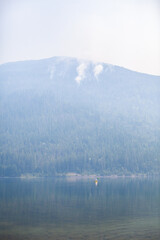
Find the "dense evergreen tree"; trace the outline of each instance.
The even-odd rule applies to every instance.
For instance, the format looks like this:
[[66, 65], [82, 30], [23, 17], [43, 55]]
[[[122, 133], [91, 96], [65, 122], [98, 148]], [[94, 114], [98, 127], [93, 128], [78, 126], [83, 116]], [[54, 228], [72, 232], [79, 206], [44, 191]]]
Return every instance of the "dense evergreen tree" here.
[[77, 74], [76, 69], [79, 63], [76, 59], [69, 59], [54, 58], [38, 61], [29, 61], [5, 64], [0, 66], [0, 139], [0, 176], [20, 176], [24, 174], [29, 174], [47, 176], [52, 176], [56, 174], [65, 174], [69, 172], [74, 172], [84, 174], [102, 174], [106, 175], [115, 174], [159, 173], [160, 161], [160, 77], [137, 73], [119, 67], [102, 64], [103, 70], [99, 76], [94, 76], [94, 64], [91, 62], [87, 63], [87, 68], [84, 79], [78, 84], [75, 80]]

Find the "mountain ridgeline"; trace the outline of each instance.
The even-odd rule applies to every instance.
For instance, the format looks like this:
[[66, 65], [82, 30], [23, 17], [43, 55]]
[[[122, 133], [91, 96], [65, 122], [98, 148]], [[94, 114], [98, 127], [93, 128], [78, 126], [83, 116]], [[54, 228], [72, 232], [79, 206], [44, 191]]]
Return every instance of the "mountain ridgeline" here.
[[70, 173], [110, 175], [115, 174], [119, 175], [142, 174], [159, 174], [160, 170], [160, 77], [140, 73], [128, 70], [124, 68], [103, 63], [97, 63], [73, 58], [61, 57], [54, 57], [49, 59], [9, 63], [0, 65], [0, 176], [19, 176], [29, 174], [37, 176], [51, 176]]

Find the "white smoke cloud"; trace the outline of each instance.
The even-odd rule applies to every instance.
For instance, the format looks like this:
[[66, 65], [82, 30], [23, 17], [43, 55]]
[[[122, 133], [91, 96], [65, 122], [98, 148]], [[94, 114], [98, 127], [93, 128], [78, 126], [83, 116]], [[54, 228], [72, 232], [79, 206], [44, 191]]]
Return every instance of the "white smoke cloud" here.
[[99, 64], [95, 66], [94, 71], [94, 76], [97, 77], [103, 70], [103, 66], [100, 64]]
[[77, 68], [77, 72], [78, 74], [76, 78], [75, 79], [77, 83], [79, 83], [84, 79], [85, 75], [85, 71], [87, 67], [87, 66], [85, 63], [81, 63]]

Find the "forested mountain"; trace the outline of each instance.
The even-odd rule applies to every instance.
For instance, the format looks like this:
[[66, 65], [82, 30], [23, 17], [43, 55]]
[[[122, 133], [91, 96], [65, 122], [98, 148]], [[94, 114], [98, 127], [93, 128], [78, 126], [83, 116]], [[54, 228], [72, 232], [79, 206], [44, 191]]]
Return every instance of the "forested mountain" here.
[[118, 174], [136, 174], [141, 173], [158, 174], [160, 170], [160, 77], [140, 73], [128, 70], [124, 68], [103, 63], [99, 63], [72, 58], [62, 57], [54, 57], [49, 59], [9, 63], [0, 65], [0, 176], [18, 176], [29, 174], [44, 176], [52, 176], [58, 174], [65, 174], [69, 172], [74, 172], [84, 174], [92, 174], [94, 173], [103, 175]]

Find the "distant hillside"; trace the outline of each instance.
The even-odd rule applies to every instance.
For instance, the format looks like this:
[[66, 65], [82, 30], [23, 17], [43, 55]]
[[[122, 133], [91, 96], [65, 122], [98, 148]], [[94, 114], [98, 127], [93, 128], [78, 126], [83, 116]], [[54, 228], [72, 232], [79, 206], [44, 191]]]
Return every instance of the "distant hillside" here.
[[18, 176], [29, 174], [40, 176], [53, 176], [57, 174], [65, 174], [69, 172], [74, 172], [82, 174], [95, 174], [107, 175], [114, 174], [125, 175], [142, 173], [153, 174], [158, 174], [160, 171], [160, 76], [154, 76], [131, 71], [124, 68], [103, 63], [81, 60], [75, 58], [61, 57], [52, 57], [54, 58], [34, 61], [27, 61], [11, 63], [0, 65], [0, 176]]

